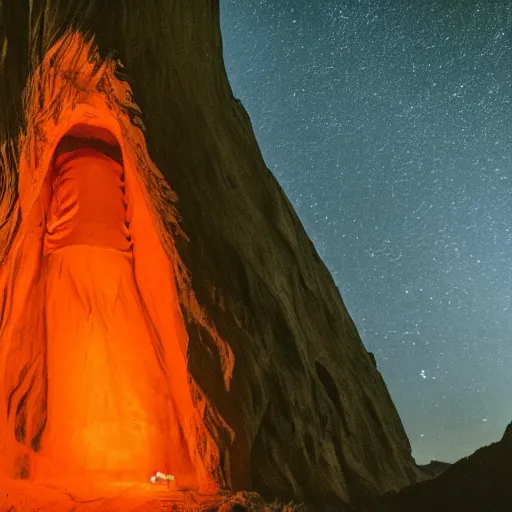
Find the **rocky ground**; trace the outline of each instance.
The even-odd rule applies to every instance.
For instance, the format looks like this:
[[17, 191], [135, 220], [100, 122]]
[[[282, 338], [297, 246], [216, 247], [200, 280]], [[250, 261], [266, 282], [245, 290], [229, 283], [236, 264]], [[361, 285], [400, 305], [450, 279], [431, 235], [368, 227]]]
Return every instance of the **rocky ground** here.
[[165, 485], [139, 484], [121, 484], [97, 485], [89, 483], [53, 484], [43, 484], [19, 481], [5, 481], [0, 484], [0, 511], [5, 512], [123, 512], [246, 512], [306, 512], [302, 505], [287, 504], [276, 501], [268, 503], [256, 493], [243, 492], [233, 493], [223, 493], [213, 496], [200, 495], [192, 491], [169, 491]]

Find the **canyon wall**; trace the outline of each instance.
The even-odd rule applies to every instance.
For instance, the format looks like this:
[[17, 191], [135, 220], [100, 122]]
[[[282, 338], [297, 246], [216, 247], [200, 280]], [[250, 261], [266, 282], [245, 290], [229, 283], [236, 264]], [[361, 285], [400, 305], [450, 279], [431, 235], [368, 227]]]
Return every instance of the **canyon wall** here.
[[[134, 0], [111, 3], [100, 0], [51, 0], [46, 2], [13, 0], [1, 2], [0, 141], [4, 149], [4, 163], [15, 164], [18, 157], [13, 141], [25, 124], [22, 92], [28, 78], [57, 39], [69, 28], [93, 37], [103, 57], [111, 54], [125, 67], [117, 76], [130, 84], [135, 102], [140, 107], [149, 155], [175, 193], [182, 234], [169, 224], [169, 234], [190, 277], [189, 288], [199, 303], [192, 306], [186, 290], [181, 289], [181, 307], [188, 336], [188, 371], [202, 397], [208, 399], [203, 420], [219, 450], [219, 485], [239, 489], [253, 489], [265, 496], [303, 501], [324, 510], [341, 510], [350, 504], [363, 507], [382, 492], [399, 489], [419, 479], [403, 426], [374, 360], [364, 347], [331, 276], [313, 246], [285, 194], [263, 160], [248, 115], [231, 91], [223, 62], [218, 0], [155, 0], [149, 4]], [[2, 178], [4, 204], [15, 204], [16, 177]]]

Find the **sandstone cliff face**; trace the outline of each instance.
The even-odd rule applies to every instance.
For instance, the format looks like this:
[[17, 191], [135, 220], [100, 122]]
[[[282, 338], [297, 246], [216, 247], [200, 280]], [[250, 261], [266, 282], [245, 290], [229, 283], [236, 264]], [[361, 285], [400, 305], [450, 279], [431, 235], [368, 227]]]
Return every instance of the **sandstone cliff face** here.
[[[182, 293], [182, 309], [188, 335], [188, 371], [209, 403], [203, 419], [220, 452], [219, 485], [239, 489], [254, 489], [266, 496], [303, 501], [324, 510], [341, 510], [347, 504], [363, 506], [378, 494], [416, 482], [419, 474], [412, 460], [410, 446], [396, 410], [380, 374], [363, 345], [330, 274], [318, 256], [283, 191], [265, 165], [243, 106], [233, 97], [223, 65], [218, 1], [155, 0], [150, 6], [134, 0], [110, 4], [100, 0], [55, 0], [45, 3], [10, 1], [2, 2], [3, 53], [0, 80], [1, 142], [12, 140], [20, 126], [23, 109], [21, 94], [28, 74], [66, 28], [72, 27], [93, 35], [103, 56], [112, 49], [125, 67], [123, 78], [131, 85], [136, 103], [141, 107], [149, 155], [177, 195], [177, 207], [185, 237], [172, 230], [178, 253], [190, 274], [192, 289], [209, 323], [201, 322]], [[232, 379], [227, 376], [226, 359], [216, 334], [226, 343], [234, 358]]]

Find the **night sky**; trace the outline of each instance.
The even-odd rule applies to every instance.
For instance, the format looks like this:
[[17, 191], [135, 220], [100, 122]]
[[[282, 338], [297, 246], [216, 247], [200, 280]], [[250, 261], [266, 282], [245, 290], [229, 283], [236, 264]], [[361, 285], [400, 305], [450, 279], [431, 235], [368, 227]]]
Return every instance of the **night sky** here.
[[418, 464], [434, 459], [452, 462], [501, 437], [512, 416], [512, 114], [512, 5], [507, 1], [313, 0], [220, 0], [226, 68], [235, 94], [247, 109], [266, 162], [286, 192], [319, 253], [330, 270], [367, 349], [375, 353], [377, 362], [401, 417]]

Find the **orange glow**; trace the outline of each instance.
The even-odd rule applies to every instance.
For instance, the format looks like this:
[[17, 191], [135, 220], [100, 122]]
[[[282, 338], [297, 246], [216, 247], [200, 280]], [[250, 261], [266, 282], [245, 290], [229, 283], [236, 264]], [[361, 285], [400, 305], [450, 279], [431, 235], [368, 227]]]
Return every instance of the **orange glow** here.
[[[0, 385], [0, 409], [6, 417], [0, 417], [0, 463], [5, 477], [60, 481], [79, 477], [93, 480], [146, 482], [157, 470], [177, 477], [178, 484], [211, 493], [229, 484], [229, 476], [220, 471], [220, 445], [203, 421], [206, 412], [230, 432], [187, 370], [187, 335], [179, 302], [211, 333], [218, 346], [227, 390], [234, 363], [233, 353], [207, 321], [192, 292], [188, 276], [169, 234], [169, 224], [180, 234], [173, 193], [149, 157], [142, 130], [131, 123], [124, 104], [135, 110], [128, 84], [114, 78], [115, 63], [107, 61], [96, 70], [90, 56], [93, 47], [77, 34], [67, 34], [47, 55], [27, 88], [26, 105], [28, 120], [27, 132], [20, 137], [19, 195], [11, 217], [0, 207], [1, 218], [9, 218], [0, 233], [0, 292], [5, 293], [0, 306], [0, 368], [4, 371]], [[58, 116], [50, 109], [58, 102]], [[57, 54], [59, 65], [51, 64]]]

